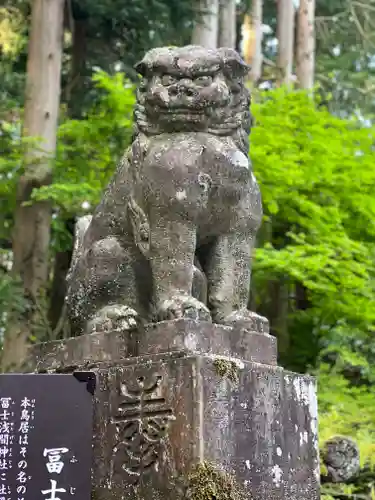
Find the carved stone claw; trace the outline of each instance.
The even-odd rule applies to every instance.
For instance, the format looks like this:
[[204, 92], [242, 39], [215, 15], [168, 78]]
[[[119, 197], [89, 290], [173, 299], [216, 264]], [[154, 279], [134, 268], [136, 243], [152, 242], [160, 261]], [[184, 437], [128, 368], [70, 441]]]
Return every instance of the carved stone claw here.
[[87, 325], [87, 333], [107, 332], [112, 331], [110, 332], [118, 331], [116, 332], [133, 330], [137, 328], [138, 316], [137, 312], [133, 309], [124, 305], [111, 305], [102, 308], [94, 317], [90, 319]]
[[193, 297], [189, 296], [176, 296], [171, 299], [164, 300], [159, 307], [157, 313], [157, 321], [178, 319], [183, 318], [187, 318], [195, 320], [207, 321], [211, 321], [211, 315], [208, 308], [204, 304]]
[[242, 309], [233, 312], [224, 319], [223, 324], [234, 327], [238, 328], [242, 328], [246, 330], [255, 332], [269, 334], [269, 324], [268, 319], [264, 317], [257, 314], [247, 309]]

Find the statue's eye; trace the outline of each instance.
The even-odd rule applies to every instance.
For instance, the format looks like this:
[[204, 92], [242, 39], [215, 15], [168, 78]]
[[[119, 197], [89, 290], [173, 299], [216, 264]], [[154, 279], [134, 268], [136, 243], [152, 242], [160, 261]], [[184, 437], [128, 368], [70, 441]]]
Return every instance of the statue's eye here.
[[177, 81], [176, 78], [175, 78], [170, 75], [164, 75], [162, 78], [162, 85], [164, 86], [168, 86], [173, 84]]
[[233, 84], [237, 86], [241, 86], [242, 84], [242, 78], [236, 77], [232, 77], [231, 79]]
[[197, 77], [194, 81], [195, 84], [202, 86], [207, 86], [211, 84], [212, 82], [212, 77], [207, 75], [204, 75]]

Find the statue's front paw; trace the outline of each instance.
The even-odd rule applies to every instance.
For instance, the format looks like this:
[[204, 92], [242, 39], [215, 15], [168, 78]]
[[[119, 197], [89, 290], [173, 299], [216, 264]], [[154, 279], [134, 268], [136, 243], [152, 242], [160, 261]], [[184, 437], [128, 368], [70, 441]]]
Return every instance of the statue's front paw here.
[[111, 305], [103, 308], [92, 318], [87, 323], [86, 333], [113, 332], [119, 332], [133, 330], [137, 329], [138, 313], [133, 309], [124, 305]]
[[223, 324], [234, 327], [238, 328], [242, 328], [251, 331], [261, 333], [269, 333], [269, 324], [268, 319], [264, 317], [257, 314], [247, 309], [243, 309], [234, 311], [230, 314], [224, 319]]
[[187, 318], [195, 320], [207, 321], [211, 321], [211, 316], [208, 308], [204, 304], [193, 297], [189, 296], [177, 296], [164, 300], [160, 305], [157, 312], [157, 321], [178, 319], [183, 318]]

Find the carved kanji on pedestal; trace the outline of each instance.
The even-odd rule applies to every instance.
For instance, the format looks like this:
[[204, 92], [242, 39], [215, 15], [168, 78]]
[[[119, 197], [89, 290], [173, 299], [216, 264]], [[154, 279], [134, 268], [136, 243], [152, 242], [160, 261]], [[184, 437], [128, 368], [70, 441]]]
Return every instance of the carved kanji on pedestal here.
[[134, 478], [134, 483], [138, 482], [141, 474], [158, 466], [163, 441], [166, 435], [169, 423], [174, 417], [171, 409], [167, 407], [165, 398], [159, 396], [159, 389], [163, 378], [159, 375], [154, 375], [149, 382], [142, 376], [137, 377], [133, 389], [132, 384], [121, 383], [119, 390], [119, 402], [116, 414], [111, 418], [117, 429], [118, 440], [114, 448], [111, 471], [112, 476], [118, 472], [120, 468]]

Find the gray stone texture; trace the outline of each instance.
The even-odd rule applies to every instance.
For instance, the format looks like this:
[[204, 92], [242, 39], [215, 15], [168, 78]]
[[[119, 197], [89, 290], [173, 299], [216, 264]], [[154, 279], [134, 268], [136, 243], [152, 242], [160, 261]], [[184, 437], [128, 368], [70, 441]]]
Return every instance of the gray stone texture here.
[[319, 496], [319, 470], [315, 382], [311, 378], [288, 373], [276, 365], [276, 340], [269, 335], [268, 320], [248, 310], [252, 251], [262, 216], [261, 196], [248, 157], [250, 125], [250, 95], [243, 81], [248, 68], [235, 51], [228, 49], [207, 50], [194, 46], [150, 50], [136, 68], [143, 77], [136, 95], [134, 143], [125, 154], [95, 213], [78, 222], [72, 266], [68, 278], [67, 310], [74, 338], [32, 347], [24, 371], [54, 372], [95, 371], [98, 379], [95, 402], [94, 457], [92, 472], [93, 500], [317, 500]]
[[[188, 498], [189, 474], [197, 463], [209, 463], [219, 470], [232, 474], [244, 497], [228, 496], [228, 500], [240, 498], [259, 500], [283, 499], [294, 500], [315, 500], [319, 498], [319, 465], [317, 447], [317, 411], [314, 379], [286, 372], [275, 364], [275, 343], [272, 337], [221, 326], [187, 320], [176, 320], [146, 327], [147, 343], [134, 341], [118, 334], [99, 333], [32, 347], [26, 370], [69, 372], [89, 369], [97, 373], [97, 387], [95, 399], [95, 412], [93, 482], [93, 498], [100, 500], [176, 500]], [[129, 354], [130, 344], [135, 355]]]
[[347, 482], [354, 480], [360, 471], [360, 451], [356, 442], [350, 438], [343, 436], [334, 436], [327, 440], [324, 444], [321, 456], [327, 471], [324, 477], [325, 481], [334, 483]]
[[134, 141], [123, 157], [92, 218], [86, 218], [78, 223], [74, 253], [68, 279], [67, 308], [73, 334], [78, 335], [100, 331], [123, 331], [154, 321], [188, 318], [229, 325], [239, 325], [252, 330], [255, 322], [262, 323], [264, 330], [268, 328], [267, 320], [247, 310], [249, 297], [252, 251], [262, 216], [261, 196], [248, 156], [251, 121], [249, 91], [243, 83], [248, 67], [233, 49], [208, 50], [194, 45], [180, 48], [161, 48], [150, 50], [136, 67], [142, 78], [137, 93], [137, 101], [134, 112], [135, 130]]
[[277, 364], [277, 347], [275, 338], [265, 333], [249, 332], [243, 329], [185, 319], [181, 319], [145, 325], [145, 329], [121, 332], [108, 332], [84, 335], [79, 338], [71, 338], [67, 340], [35, 345], [30, 351], [25, 366], [38, 371], [54, 369], [65, 370], [75, 366], [90, 366], [99, 362], [116, 363], [130, 357], [164, 353], [168, 354], [182, 351], [193, 354], [232, 356], [243, 360], [273, 365]]

